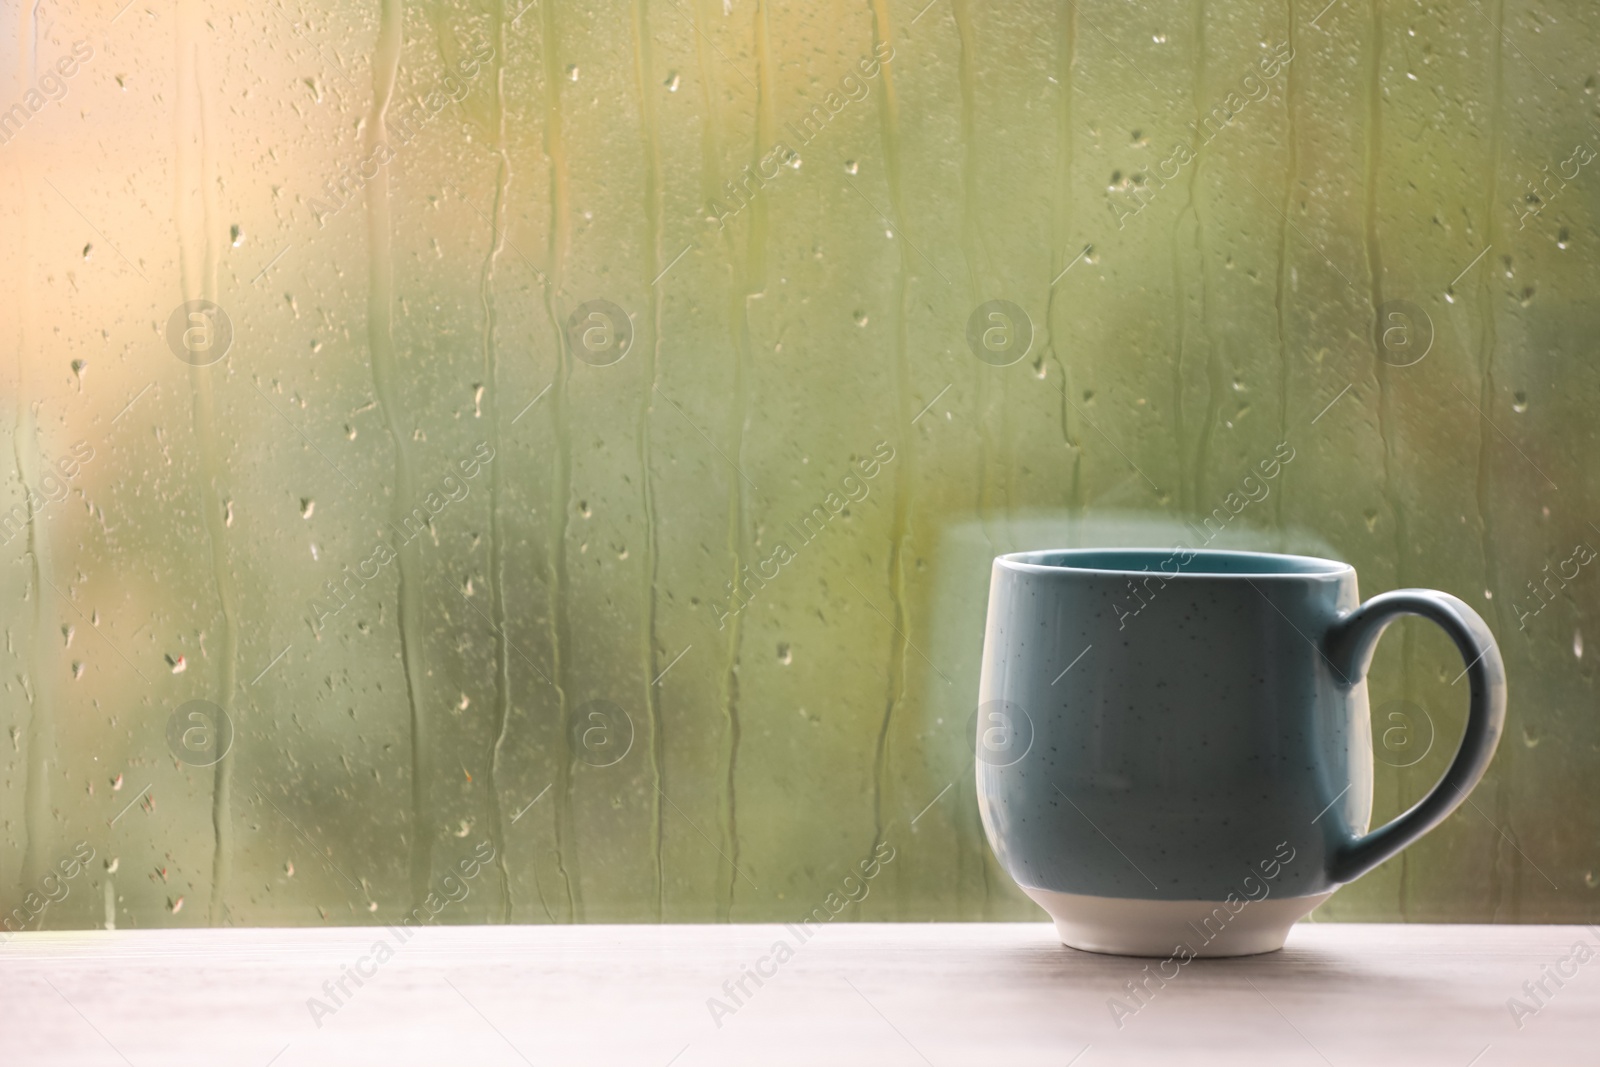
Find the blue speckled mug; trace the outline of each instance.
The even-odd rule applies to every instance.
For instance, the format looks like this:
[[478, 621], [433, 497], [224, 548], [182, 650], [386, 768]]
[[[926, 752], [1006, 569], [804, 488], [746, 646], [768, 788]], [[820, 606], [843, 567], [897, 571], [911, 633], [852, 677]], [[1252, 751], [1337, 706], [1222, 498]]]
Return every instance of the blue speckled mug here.
[[[1052, 915], [1063, 944], [1102, 953], [1183, 957], [1251, 954], [1281, 948], [1290, 927], [1332, 894], [1438, 825], [1481, 779], [1502, 732], [1506, 695], [1502, 657], [1484, 621], [1459, 598], [1429, 589], [1398, 590], [1359, 603], [1355, 571], [1347, 564], [1309, 557], [1215, 550], [1087, 549], [1020, 553], [999, 557], [993, 566], [980, 688], [977, 789], [983, 824], [996, 857], [1024, 891]], [[1369, 833], [1373, 776], [1366, 675], [1377, 639], [1388, 623], [1406, 613], [1432, 619], [1451, 636], [1467, 664], [1471, 707], [1463, 740], [1441, 782], [1410, 811]]]

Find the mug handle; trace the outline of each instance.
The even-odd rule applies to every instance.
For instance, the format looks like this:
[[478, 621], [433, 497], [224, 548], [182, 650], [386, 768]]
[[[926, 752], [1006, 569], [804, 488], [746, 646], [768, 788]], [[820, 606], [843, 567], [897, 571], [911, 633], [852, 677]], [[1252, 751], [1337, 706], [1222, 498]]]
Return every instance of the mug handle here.
[[1347, 689], [1361, 683], [1367, 675], [1377, 641], [1388, 624], [1401, 615], [1417, 615], [1435, 622], [1451, 637], [1466, 662], [1470, 686], [1470, 705], [1465, 733], [1449, 768], [1431, 791], [1407, 811], [1380, 828], [1334, 846], [1328, 857], [1328, 876], [1335, 885], [1350, 882], [1373, 869], [1438, 825], [1466, 799], [1467, 794], [1480, 781], [1491, 760], [1505, 724], [1506, 688], [1503, 661], [1492, 633], [1479, 615], [1463, 601], [1447, 593], [1426, 589], [1403, 589], [1377, 595], [1333, 622], [1324, 639], [1324, 651], [1339, 676], [1336, 683]]

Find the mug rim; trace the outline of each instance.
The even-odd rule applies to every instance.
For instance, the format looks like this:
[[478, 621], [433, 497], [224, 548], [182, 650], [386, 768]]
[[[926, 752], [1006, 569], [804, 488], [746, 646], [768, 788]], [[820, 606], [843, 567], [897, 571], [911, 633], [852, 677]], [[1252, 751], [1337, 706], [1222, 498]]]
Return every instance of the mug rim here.
[[[995, 557], [995, 564], [1019, 572], [1040, 575], [1100, 574], [1137, 576], [1158, 573], [1164, 580], [1195, 579], [1301, 580], [1339, 578], [1355, 571], [1351, 564], [1314, 556], [1229, 549], [1190, 549], [1186, 547], [1106, 546], [1033, 550], [1003, 554]], [[1208, 557], [1215, 560], [1227, 559], [1247, 566], [1253, 562], [1277, 561], [1280, 569], [1267, 569], [1264, 565], [1246, 569], [1193, 568], [1197, 562]], [[1151, 565], [1149, 569], [1133, 569], [1127, 566], [1099, 565], [1086, 561], [1098, 558], [1147, 556]], [[1176, 570], [1160, 566], [1163, 561], [1173, 561], [1180, 552], [1191, 553], [1192, 561]], [[1291, 569], [1281, 568], [1286, 562]]]

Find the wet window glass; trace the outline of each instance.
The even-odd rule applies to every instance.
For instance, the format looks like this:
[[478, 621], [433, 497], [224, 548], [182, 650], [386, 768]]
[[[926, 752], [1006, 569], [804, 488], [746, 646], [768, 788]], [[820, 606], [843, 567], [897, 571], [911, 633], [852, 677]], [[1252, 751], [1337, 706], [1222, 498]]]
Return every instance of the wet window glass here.
[[[1365, 594], [1415, 585], [1454, 591], [1487, 619], [1505, 652], [1511, 695], [1506, 735], [1484, 785], [1440, 830], [1318, 911], [1325, 919], [1552, 920], [1591, 914], [1597, 885], [1593, 657], [1599, 510], [1592, 489], [1599, 143], [1591, 70], [1600, 28], [1571, 5], [1476, 4], [1450, 15], [1392, 4], [1259, 4], [579, 2], [117, 3], [15, 6], [0, 39], [0, 216], [4, 216], [3, 708], [0, 712], [0, 896], [8, 929], [399, 922], [785, 921], [836, 898], [867, 920], [1039, 918], [992, 857], [975, 808], [973, 733], [990, 559], [1007, 550], [1187, 544], [1297, 552], [1352, 562]], [[1455, 647], [1428, 623], [1401, 622], [1380, 646], [1371, 684], [1376, 819], [1388, 819], [1431, 788], [1460, 739], [1467, 700]]]

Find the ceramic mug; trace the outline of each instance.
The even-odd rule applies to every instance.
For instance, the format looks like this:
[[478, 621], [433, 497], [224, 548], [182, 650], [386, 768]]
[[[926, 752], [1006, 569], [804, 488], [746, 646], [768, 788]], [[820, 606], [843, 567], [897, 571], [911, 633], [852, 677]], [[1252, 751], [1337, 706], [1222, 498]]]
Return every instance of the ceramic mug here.
[[[1347, 883], [1375, 867], [1443, 821], [1483, 776], [1503, 728], [1506, 695], [1502, 657], [1484, 621], [1456, 596], [1425, 589], [1398, 589], [1360, 604], [1355, 571], [1348, 564], [1310, 557], [1220, 550], [1083, 549], [1018, 553], [999, 557], [993, 564], [980, 686], [976, 772], [981, 819], [996, 857], [1023, 890], [1052, 916], [1063, 944], [1086, 950], [1129, 955], [1241, 956], [1281, 948], [1291, 926]], [[1442, 780], [1412, 809], [1370, 833], [1373, 771], [1366, 676], [1376, 642], [1388, 623], [1406, 613], [1429, 618], [1449, 633], [1467, 665], [1471, 706], [1463, 740]]]

